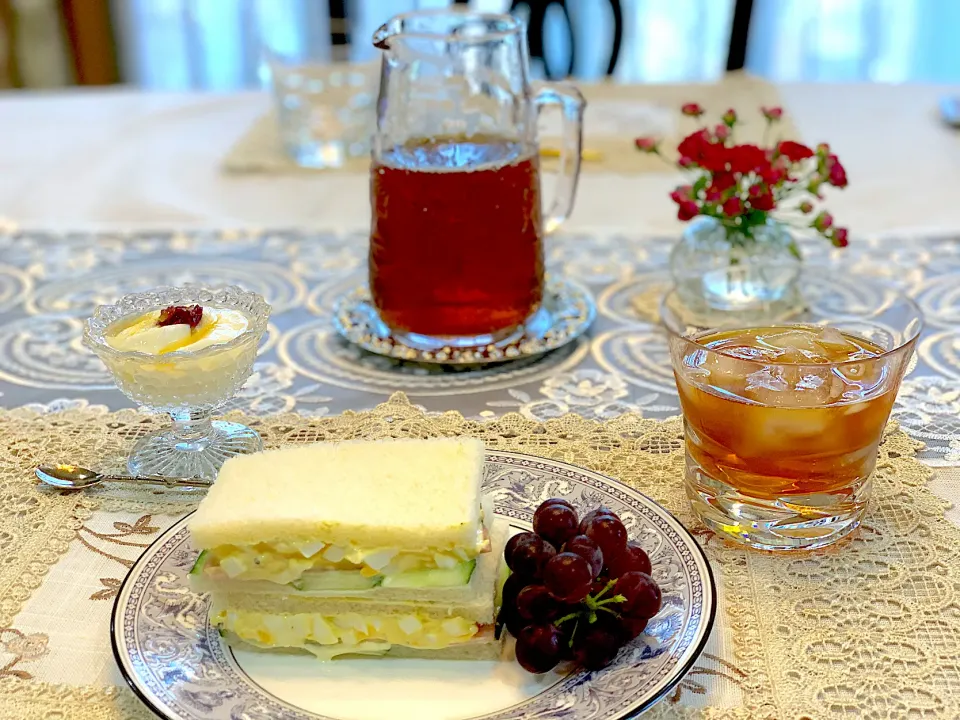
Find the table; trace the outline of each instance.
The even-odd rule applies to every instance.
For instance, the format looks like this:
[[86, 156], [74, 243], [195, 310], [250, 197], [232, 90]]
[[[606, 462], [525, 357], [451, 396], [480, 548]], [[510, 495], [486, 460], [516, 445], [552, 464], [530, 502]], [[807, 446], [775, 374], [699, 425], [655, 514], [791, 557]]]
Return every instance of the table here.
[[[678, 412], [663, 351], [648, 311], [666, 279], [664, 259], [677, 225], [666, 196], [676, 179], [670, 174], [584, 177], [574, 219], [550, 245], [549, 265], [590, 286], [597, 296], [601, 317], [588, 340], [535, 362], [467, 376], [408, 368], [399, 375], [382, 360], [354, 356], [328, 332], [329, 299], [362, 275], [363, 231], [368, 211], [365, 176], [222, 177], [215, 166], [232, 141], [265, 107], [265, 99], [254, 95], [216, 96], [143, 95], [121, 92], [22, 97], [1, 100], [0, 127], [10, 139], [0, 150], [0, 211], [5, 216], [0, 251], [0, 401], [7, 409], [29, 403], [31, 418], [66, 409], [85, 417], [128, 405], [76, 343], [79, 321], [94, 303], [126, 290], [172, 279], [227, 277], [267, 293], [278, 311], [255, 377], [233, 406], [257, 416], [290, 410], [319, 416], [375, 406], [400, 388], [430, 413], [455, 408], [472, 417], [489, 418], [511, 411], [539, 420], [571, 411], [598, 420], [628, 411], [661, 418]], [[842, 269], [845, 292], [858, 293], [857, 273], [893, 284], [916, 295], [931, 320], [918, 367], [907, 381], [896, 412], [906, 430], [929, 444], [920, 456], [938, 471], [930, 487], [942, 497], [960, 499], [960, 392], [957, 280], [960, 272], [960, 212], [947, 193], [960, 178], [957, 138], [934, 122], [935, 101], [944, 88], [809, 86], [781, 87], [781, 94], [807, 141], [829, 140], [850, 170], [851, 189], [831, 197], [830, 210], [855, 233], [850, 253], [841, 256], [818, 244], [805, 246], [809, 264]], [[84, 517], [82, 506], [67, 518], [46, 579], [18, 589], [11, 606], [20, 609], [0, 631], [7, 692], [16, 670], [38, 681], [90, 689], [119, 684], [103, 635], [110, 601], [138, 549], [174, 517], [116, 506]], [[736, 707], [743, 699], [735, 670], [722, 669], [732, 641], [730, 627], [722, 627], [710, 643], [718, 672], [697, 677], [703, 688], [685, 697], [686, 706]], [[89, 609], [82, 625], [62, 624], [50, 618], [69, 601]], [[16, 716], [2, 697], [0, 716]], [[91, 689], [91, 702], [103, 702], [102, 691]]]
[[[366, 179], [360, 176], [224, 177], [216, 167], [236, 138], [268, 107], [268, 97], [257, 94], [214, 95], [144, 94], [121, 90], [112, 92], [30, 93], [3, 95], [0, 128], [4, 137], [17, 139], [0, 146], [0, 214], [26, 227], [243, 227], [285, 227], [306, 225], [336, 229], [362, 229], [368, 213]], [[935, 115], [937, 99], [952, 88], [933, 86], [884, 86], [790, 84], [778, 90], [806, 140], [829, 140], [849, 169], [851, 186], [830, 201], [839, 221], [865, 233], [900, 227], [958, 227], [960, 211], [951, 201], [950, 192], [960, 178], [960, 135], [940, 126]], [[679, 227], [665, 198], [677, 178], [670, 173], [634, 177], [590, 176], [581, 183], [577, 206], [568, 228], [620, 227], [636, 232], [677, 232]]]

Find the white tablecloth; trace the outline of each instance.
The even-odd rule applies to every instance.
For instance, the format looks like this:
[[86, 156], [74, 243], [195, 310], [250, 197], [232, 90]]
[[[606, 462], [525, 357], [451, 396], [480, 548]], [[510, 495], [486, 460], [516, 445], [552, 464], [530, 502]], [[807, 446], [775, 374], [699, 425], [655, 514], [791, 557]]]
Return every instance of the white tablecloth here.
[[[149, 94], [121, 90], [54, 94], [7, 94], [0, 102], [0, 215], [28, 227], [151, 226], [280, 226], [303, 225], [356, 229], [368, 222], [367, 178], [342, 174], [284, 177], [222, 175], [218, 164], [233, 143], [269, 105], [266, 94], [209, 95]], [[792, 113], [805, 141], [829, 141], [849, 170], [850, 188], [831, 197], [829, 206], [840, 222], [856, 231], [873, 232], [902, 227], [960, 227], [960, 204], [954, 201], [954, 189], [960, 185], [960, 134], [939, 124], [936, 100], [951, 88], [928, 86], [794, 85], [780, 87], [785, 108]], [[582, 179], [577, 206], [568, 228], [618, 226], [638, 231], [674, 230], [679, 227], [666, 196], [677, 178], [669, 173], [626, 177], [591, 174]], [[731, 97], [730, 104], [744, 114], [750, 112]]]

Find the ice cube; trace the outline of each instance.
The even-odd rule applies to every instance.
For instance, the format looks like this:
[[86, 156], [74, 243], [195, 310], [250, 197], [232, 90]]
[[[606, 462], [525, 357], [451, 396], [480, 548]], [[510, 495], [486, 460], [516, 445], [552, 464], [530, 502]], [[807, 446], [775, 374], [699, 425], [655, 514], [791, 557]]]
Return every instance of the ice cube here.
[[750, 375], [745, 393], [749, 399], [764, 405], [783, 408], [817, 408], [839, 401], [847, 387], [846, 383], [829, 368], [806, 367], [786, 367], [766, 368]]
[[727, 355], [746, 360], [757, 361], [773, 361], [782, 357], [782, 351], [754, 346], [731, 346], [723, 348], [723, 353]]
[[838, 367], [838, 372], [842, 374], [847, 380], [858, 382], [864, 379], [867, 373], [867, 365], [863, 363], [856, 363], [854, 364], [845, 364]]
[[809, 374], [801, 377], [799, 381], [795, 385], [795, 389], [800, 390], [816, 390], [824, 385], [826, 379], [821, 376], [814, 374]]
[[750, 366], [734, 358], [714, 352], [703, 350], [695, 353], [688, 357], [696, 362], [692, 372], [699, 381], [722, 387], [730, 387], [735, 384], [740, 383]]
[[802, 408], [795, 411], [787, 412], [780, 408], [770, 408], [765, 410], [759, 424], [753, 430], [754, 439], [769, 449], [788, 446], [793, 439], [813, 437], [824, 433], [828, 428], [831, 422], [829, 411], [813, 408]]
[[805, 350], [815, 352], [817, 349], [814, 343], [814, 336], [812, 331], [802, 328], [798, 328], [770, 335], [764, 335], [759, 338], [766, 344], [776, 348], [785, 349]]
[[704, 366], [707, 358], [709, 354], [707, 350], [703, 349], [696, 349], [683, 357], [683, 366], [686, 375], [693, 378], [710, 376], [710, 369]]
[[847, 340], [839, 330], [833, 327], [823, 327], [820, 331], [814, 338], [815, 343], [825, 349], [836, 359], [842, 359], [835, 357], [835, 353], [842, 353], [844, 359], [852, 352], [857, 351], [857, 346]]
[[789, 385], [783, 377], [778, 368], [765, 367], [752, 373], [747, 376], [745, 389], [748, 393], [755, 390], [767, 390], [775, 392], [781, 392], [789, 389]]
[[762, 342], [780, 350], [779, 361], [784, 363], [803, 364], [816, 363], [821, 364], [829, 361], [829, 357], [825, 353], [823, 347], [814, 342], [816, 336], [809, 330], [798, 328], [798, 329], [761, 337]]
[[861, 360], [865, 362], [847, 362], [837, 367], [837, 374], [845, 380], [847, 387], [848, 394], [851, 398], [876, 389], [883, 384], [886, 376], [887, 361], [870, 352], [862, 350], [849, 355], [849, 360]]

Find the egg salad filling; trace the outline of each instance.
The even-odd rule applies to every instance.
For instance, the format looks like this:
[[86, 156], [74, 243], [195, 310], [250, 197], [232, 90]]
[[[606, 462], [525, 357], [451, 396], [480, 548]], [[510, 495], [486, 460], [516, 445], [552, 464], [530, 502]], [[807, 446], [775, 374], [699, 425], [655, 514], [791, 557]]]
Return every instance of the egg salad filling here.
[[430, 618], [415, 612], [409, 614], [369, 615], [354, 613], [335, 615], [324, 615], [312, 613], [292, 614], [276, 614], [224, 608], [210, 618], [222, 632], [229, 632], [255, 647], [271, 648], [280, 647], [301, 648], [324, 658], [331, 658], [339, 654], [368, 653], [383, 654], [394, 644], [421, 649], [439, 649], [468, 641], [480, 632], [480, 626], [462, 617]]
[[469, 582], [477, 556], [490, 550], [490, 541], [485, 527], [481, 524], [474, 547], [430, 548], [414, 551], [395, 548], [366, 548], [328, 544], [320, 541], [300, 544], [282, 543], [260, 543], [250, 546], [224, 545], [203, 552], [192, 572], [202, 572], [212, 579], [265, 580], [303, 590], [361, 589], [378, 586], [460, 585]]

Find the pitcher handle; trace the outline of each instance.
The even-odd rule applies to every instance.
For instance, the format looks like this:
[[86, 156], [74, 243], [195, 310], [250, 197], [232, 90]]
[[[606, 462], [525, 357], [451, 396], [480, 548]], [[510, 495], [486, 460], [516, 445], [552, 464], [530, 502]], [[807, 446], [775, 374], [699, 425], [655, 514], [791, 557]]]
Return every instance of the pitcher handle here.
[[550, 234], [560, 227], [572, 211], [581, 167], [583, 117], [586, 103], [581, 93], [576, 88], [559, 84], [538, 82], [533, 85], [533, 100], [539, 112], [544, 106], [555, 105], [560, 108], [562, 121], [558, 179], [554, 197], [543, 223], [545, 233]]

